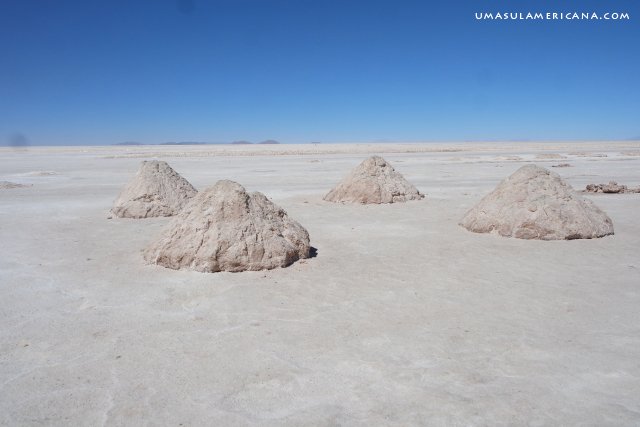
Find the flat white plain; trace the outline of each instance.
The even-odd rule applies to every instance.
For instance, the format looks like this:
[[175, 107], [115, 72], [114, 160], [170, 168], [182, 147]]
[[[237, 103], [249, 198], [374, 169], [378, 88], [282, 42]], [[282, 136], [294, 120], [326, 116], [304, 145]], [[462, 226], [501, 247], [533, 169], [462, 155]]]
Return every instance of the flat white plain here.
[[[24, 151], [1, 150], [0, 179], [33, 186], [0, 190], [0, 425], [296, 425], [628, 425], [640, 423], [640, 221], [640, 194], [587, 195], [612, 218], [616, 235], [594, 240], [529, 241], [469, 232], [457, 224], [465, 212], [507, 176], [529, 161], [545, 167], [568, 162], [572, 167], [553, 169], [577, 189], [611, 180], [634, 186], [640, 184], [640, 143], [606, 143], [472, 144], [402, 144], [156, 147], [31, 147]], [[227, 178], [270, 197], [308, 230], [318, 255], [283, 269], [259, 272], [205, 274], [146, 265], [140, 252], [171, 218], [106, 219], [113, 201], [143, 159], [164, 159], [199, 190]], [[344, 205], [325, 202], [321, 198], [355, 166], [370, 154], [382, 155], [427, 197], [420, 201], [387, 205]]]

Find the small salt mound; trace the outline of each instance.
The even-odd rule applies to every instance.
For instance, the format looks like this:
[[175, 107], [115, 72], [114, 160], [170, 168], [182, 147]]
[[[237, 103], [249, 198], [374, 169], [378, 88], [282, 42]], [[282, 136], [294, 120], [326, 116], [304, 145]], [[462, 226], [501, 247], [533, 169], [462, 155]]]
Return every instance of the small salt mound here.
[[418, 200], [425, 197], [384, 159], [378, 156], [374, 156], [365, 160], [324, 197], [324, 200], [333, 202], [375, 204], [403, 202], [410, 200]]
[[223, 180], [196, 195], [173, 220], [164, 231], [160, 238], [149, 246], [144, 252], [144, 257], [147, 262], [174, 269], [190, 269], [202, 272], [261, 270], [287, 266], [299, 259], [308, 258], [310, 254], [310, 242], [307, 230], [288, 216], [286, 212], [258, 192], [249, 193], [239, 184], [232, 181]]
[[31, 185], [27, 184], [22, 184], [6, 181], [0, 181], [0, 189], [11, 189], [18, 188], [31, 187]]
[[471, 231], [481, 233], [496, 232], [503, 236], [525, 239], [555, 240], [570, 239], [589, 239], [614, 234], [612, 220], [593, 203], [576, 193], [571, 186], [562, 180], [559, 175], [534, 165], [525, 165], [500, 183], [495, 190], [486, 196], [464, 216], [459, 224]]
[[628, 187], [625, 185], [619, 184], [615, 181], [611, 181], [607, 184], [588, 184], [585, 189], [585, 192], [594, 193], [606, 193], [610, 194], [627, 193], [640, 193], [640, 186], [636, 187]]
[[143, 161], [137, 173], [133, 178], [124, 188], [114, 203], [111, 213], [115, 216], [125, 218], [139, 218], [172, 216], [178, 213], [184, 206], [197, 192], [191, 184], [176, 172], [164, 161]]
[[25, 176], [35, 177], [54, 176], [58, 175], [58, 172], [54, 171], [33, 171], [25, 174]]

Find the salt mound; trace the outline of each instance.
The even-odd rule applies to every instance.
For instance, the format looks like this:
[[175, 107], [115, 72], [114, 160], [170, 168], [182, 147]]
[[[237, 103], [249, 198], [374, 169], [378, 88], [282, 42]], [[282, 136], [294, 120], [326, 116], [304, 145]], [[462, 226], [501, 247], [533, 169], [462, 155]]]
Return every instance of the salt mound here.
[[611, 181], [607, 184], [588, 184], [586, 187], [585, 192], [596, 193], [607, 193], [611, 194], [626, 193], [640, 193], [640, 186], [634, 188], [630, 188], [625, 185], [619, 184], [615, 181]]
[[525, 239], [558, 240], [565, 239], [589, 239], [614, 234], [612, 220], [592, 202], [583, 198], [555, 173], [534, 165], [526, 165], [501, 182], [494, 191], [486, 196], [464, 216], [459, 224], [471, 231], [481, 233], [496, 232], [503, 236]]
[[25, 176], [35, 177], [48, 176], [53, 176], [58, 175], [58, 172], [54, 171], [33, 171], [25, 174]]
[[184, 206], [197, 192], [191, 184], [176, 172], [164, 161], [143, 161], [138, 171], [134, 177], [124, 188], [114, 203], [111, 213], [115, 216], [125, 218], [139, 218], [172, 216], [178, 213]]
[[0, 189], [10, 189], [27, 187], [31, 187], [31, 185], [27, 184], [21, 184], [8, 181], [0, 181]]
[[172, 221], [164, 231], [160, 238], [144, 251], [144, 257], [147, 262], [174, 269], [181, 269], [185, 268], [203, 272], [261, 270], [287, 266], [299, 259], [310, 257], [310, 245], [308, 232], [297, 222], [291, 219], [284, 210], [276, 205], [259, 192], [248, 193], [241, 185], [232, 181], [223, 180], [196, 195]]
[[410, 200], [418, 200], [425, 197], [384, 159], [378, 156], [372, 156], [364, 161], [358, 166], [341, 182], [324, 197], [325, 201], [338, 202], [372, 204], [403, 202]]

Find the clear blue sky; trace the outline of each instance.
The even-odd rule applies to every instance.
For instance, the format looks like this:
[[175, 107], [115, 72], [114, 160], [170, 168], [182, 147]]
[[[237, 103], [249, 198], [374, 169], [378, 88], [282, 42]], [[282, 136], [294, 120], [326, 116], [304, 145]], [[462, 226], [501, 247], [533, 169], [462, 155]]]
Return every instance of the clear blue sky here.
[[[126, 141], [153, 143], [169, 141], [221, 141], [275, 139], [285, 142], [553, 139], [624, 139], [640, 136], [640, 4], [637, 0], [565, 1], [454, 1], [210, 0], [106, 0], [100, 1], [0, 0], [0, 144], [23, 134], [31, 144], [109, 144]], [[627, 21], [477, 21], [474, 11], [559, 12], [573, 11], [628, 12], [632, 18]]]

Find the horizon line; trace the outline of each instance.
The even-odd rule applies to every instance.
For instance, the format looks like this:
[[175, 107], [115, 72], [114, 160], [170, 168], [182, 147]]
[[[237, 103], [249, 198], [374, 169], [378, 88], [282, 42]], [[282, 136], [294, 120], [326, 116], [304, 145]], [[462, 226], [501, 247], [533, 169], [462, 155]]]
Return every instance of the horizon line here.
[[255, 143], [247, 141], [237, 142], [201, 142], [195, 141], [152, 143], [139, 143], [133, 141], [129, 143], [93, 144], [32, 144], [30, 143], [17, 145], [15, 144], [2, 144], [0, 147], [19, 149], [23, 149], [31, 147], [80, 147], [84, 146], [91, 147], [153, 147], [162, 146], [166, 147], [177, 146], [192, 146], [215, 145], [238, 146], [309, 145], [332, 145], [349, 144], [353, 145], [372, 144], [452, 144], [479, 143], [552, 143], [556, 142], [569, 143], [577, 143], [586, 142], [590, 143], [599, 142], [605, 143], [610, 142], [640, 142], [640, 137], [633, 138], [605, 139], [598, 138], [594, 139], [508, 139], [446, 140], [421, 140], [417, 141], [389, 140], [353, 141], [325, 142], [321, 141], [299, 142], [283, 142]]

